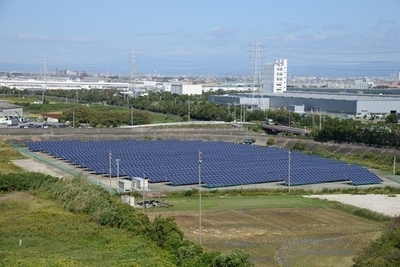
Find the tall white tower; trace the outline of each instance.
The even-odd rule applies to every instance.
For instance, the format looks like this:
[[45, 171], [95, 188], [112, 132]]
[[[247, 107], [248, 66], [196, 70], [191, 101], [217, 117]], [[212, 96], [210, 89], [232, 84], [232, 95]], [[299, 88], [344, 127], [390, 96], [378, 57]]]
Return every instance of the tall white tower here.
[[265, 73], [263, 89], [263, 93], [281, 93], [286, 91], [287, 89], [287, 75], [288, 71], [287, 66], [287, 60], [285, 59], [279, 59], [274, 62], [274, 63], [266, 65], [265, 68]]

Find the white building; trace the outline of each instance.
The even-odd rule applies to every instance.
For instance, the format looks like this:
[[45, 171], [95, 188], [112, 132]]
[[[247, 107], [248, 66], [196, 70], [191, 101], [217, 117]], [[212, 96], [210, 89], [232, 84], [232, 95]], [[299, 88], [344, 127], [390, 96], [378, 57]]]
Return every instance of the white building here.
[[136, 177], [132, 177], [132, 188], [133, 190], [142, 191], [149, 191], [148, 180], [147, 178]]
[[201, 95], [202, 93], [202, 85], [198, 84], [197, 85], [187, 84], [171, 84], [171, 94], [176, 94], [180, 95], [184, 94], [189, 95]]
[[361, 80], [355, 80], [355, 88], [358, 89], [368, 89], [373, 88], [374, 85], [375, 84], [368, 79], [363, 80], [365, 81]]
[[6, 100], [0, 100], [0, 118], [20, 118], [24, 115], [22, 106], [20, 106], [12, 104]]
[[269, 64], [265, 66], [264, 70], [265, 70], [264, 84], [263, 89], [263, 93], [278, 93], [285, 92], [287, 88], [287, 60], [285, 59], [278, 59], [280, 60], [276, 60], [273, 64]]

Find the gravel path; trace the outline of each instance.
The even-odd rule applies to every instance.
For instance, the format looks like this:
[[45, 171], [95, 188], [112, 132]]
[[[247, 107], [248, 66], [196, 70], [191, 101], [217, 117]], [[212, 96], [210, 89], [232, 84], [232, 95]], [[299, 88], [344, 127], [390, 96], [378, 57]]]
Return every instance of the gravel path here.
[[337, 201], [346, 204], [359, 207], [364, 208], [390, 216], [395, 217], [400, 215], [400, 195], [390, 195], [392, 196], [384, 195], [369, 194], [363, 195], [338, 194], [334, 195], [308, 195], [303, 197], [325, 199], [331, 201]]

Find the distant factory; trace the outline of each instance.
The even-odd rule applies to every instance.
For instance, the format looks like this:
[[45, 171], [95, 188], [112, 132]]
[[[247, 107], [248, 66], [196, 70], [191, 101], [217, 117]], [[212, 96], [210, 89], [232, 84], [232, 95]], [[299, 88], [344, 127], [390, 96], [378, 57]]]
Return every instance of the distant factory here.
[[249, 109], [276, 109], [285, 108], [294, 112], [303, 113], [307, 112], [326, 113], [334, 113], [352, 115], [361, 117], [370, 115], [383, 116], [391, 112], [399, 112], [400, 108], [400, 96], [374, 95], [341, 94], [323, 93], [284, 92], [286, 93], [274, 93], [257, 95], [249, 94], [215, 95], [209, 97], [209, 100], [217, 104], [224, 105], [247, 105]]
[[[209, 96], [209, 100], [217, 104], [224, 105], [236, 105], [245, 106], [249, 109], [279, 109], [283, 108], [298, 113], [314, 112], [319, 113], [333, 113], [344, 114], [361, 117], [366, 116], [384, 116], [389, 113], [398, 113], [400, 109], [400, 96], [392, 95], [361, 94], [331, 93], [324, 93], [318, 92], [314, 93], [306, 92], [287, 92], [287, 59], [280, 59], [271, 64], [265, 66], [265, 78], [262, 92], [243, 93], [224, 95], [215, 95]], [[366, 88], [370, 88], [373, 84], [369, 81], [362, 82], [358, 81], [358, 87]]]

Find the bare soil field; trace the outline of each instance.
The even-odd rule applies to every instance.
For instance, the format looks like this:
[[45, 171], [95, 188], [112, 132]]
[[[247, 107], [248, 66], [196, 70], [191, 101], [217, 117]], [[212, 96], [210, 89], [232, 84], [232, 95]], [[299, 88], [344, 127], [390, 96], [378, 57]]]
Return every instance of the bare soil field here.
[[[378, 237], [382, 228], [382, 224], [367, 220], [326, 208], [312, 208], [264, 209], [220, 210], [205, 210], [202, 215], [202, 245], [207, 250], [216, 250], [226, 253], [237, 247], [250, 254], [251, 260], [257, 266], [351, 266], [353, 257], [371, 240]], [[197, 241], [199, 235], [198, 212], [177, 212], [152, 212], [147, 214], [152, 219], [159, 214], [163, 216], [173, 216], [187, 238]]]
[[331, 201], [337, 201], [342, 203], [367, 209], [393, 217], [400, 216], [400, 195], [381, 195], [371, 194], [361, 195], [339, 194], [333, 195], [316, 195], [304, 196], [310, 198], [314, 198], [325, 199]]

